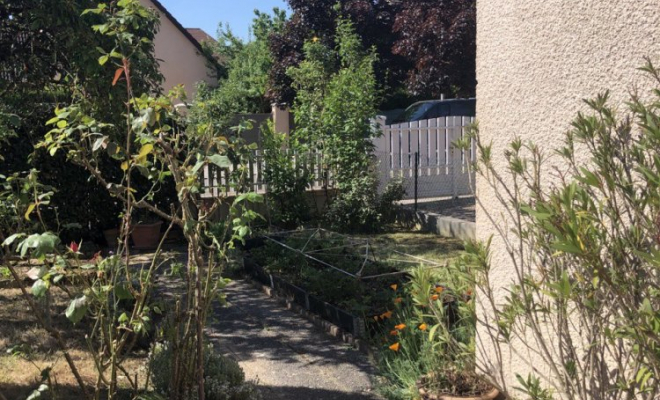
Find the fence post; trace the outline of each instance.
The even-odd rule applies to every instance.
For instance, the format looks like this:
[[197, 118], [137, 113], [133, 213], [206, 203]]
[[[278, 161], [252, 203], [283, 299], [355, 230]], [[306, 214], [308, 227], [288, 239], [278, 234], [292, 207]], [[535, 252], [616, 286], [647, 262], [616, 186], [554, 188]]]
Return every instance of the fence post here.
[[416, 151], [414, 154], [414, 209], [415, 213], [417, 211], [418, 203], [418, 191], [419, 159], [419, 152]]

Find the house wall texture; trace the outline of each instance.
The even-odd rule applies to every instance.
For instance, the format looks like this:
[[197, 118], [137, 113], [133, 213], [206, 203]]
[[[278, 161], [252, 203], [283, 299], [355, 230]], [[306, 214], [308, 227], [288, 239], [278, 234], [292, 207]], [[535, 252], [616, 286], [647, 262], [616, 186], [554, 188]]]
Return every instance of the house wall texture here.
[[[581, 99], [590, 98], [607, 89], [611, 90], [611, 99], [624, 112], [629, 92], [636, 85], [642, 94], [649, 92], [649, 80], [638, 68], [644, 64], [643, 56], [648, 56], [660, 66], [660, 0], [519, 0], [477, 0], [477, 115], [482, 139], [493, 144], [494, 164], [503, 174], [507, 165], [502, 152], [515, 136], [532, 141], [547, 149], [546, 155], [562, 144], [563, 136], [578, 111], [586, 109]], [[514, 273], [513, 265], [497, 233], [497, 227], [510, 232], [511, 223], [501, 216], [496, 196], [483, 179], [477, 178], [477, 193], [479, 200], [487, 209], [477, 207], [477, 237], [484, 240], [493, 235], [490, 279], [498, 301], [502, 299]], [[478, 326], [477, 352], [480, 364], [491, 370], [491, 374], [514, 395], [513, 386], [518, 386], [514, 374], [525, 376], [535, 368], [540, 376], [547, 371], [542, 360], [530, 350], [515, 344], [497, 350], [484, 326]], [[480, 306], [479, 318], [487, 318], [491, 313]]]
[[178, 84], [184, 84], [189, 99], [193, 97], [196, 92], [195, 87], [197, 82], [204, 81], [212, 85], [217, 85], [217, 80], [212, 74], [212, 70], [207, 67], [207, 58], [199, 50], [174, 24], [171, 20], [158, 10], [150, 0], [140, 0], [140, 3], [146, 7], [156, 9], [159, 13], [161, 22], [159, 30], [154, 40], [155, 50], [155, 55], [160, 64], [160, 70], [164, 77], [162, 88], [166, 92]]

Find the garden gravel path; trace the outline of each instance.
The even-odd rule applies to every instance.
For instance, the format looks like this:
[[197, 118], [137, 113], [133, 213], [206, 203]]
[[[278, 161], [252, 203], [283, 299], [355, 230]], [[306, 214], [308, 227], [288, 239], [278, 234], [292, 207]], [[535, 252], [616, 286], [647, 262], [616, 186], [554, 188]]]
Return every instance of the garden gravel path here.
[[366, 355], [329, 336], [304, 318], [284, 308], [278, 301], [267, 296], [243, 280], [235, 280], [225, 290], [229, 304], [226, 308], [217, 308], [214, 319], [210, 321], [208, 332], [210, 338], [222, 353], [237, 360], [245, 372], [247, 379], [256, 379], [262, 392], [264, 400], [287, 400], [304, 399], [327, 400], [371, 400], [382, 399], [375, 393], [372, 380], [375, 372]]

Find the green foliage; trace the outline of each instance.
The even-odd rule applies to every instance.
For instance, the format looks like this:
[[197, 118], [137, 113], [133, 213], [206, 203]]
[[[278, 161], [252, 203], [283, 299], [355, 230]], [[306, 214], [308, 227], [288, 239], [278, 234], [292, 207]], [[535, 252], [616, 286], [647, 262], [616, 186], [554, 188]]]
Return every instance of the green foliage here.
[[472, 293], [474, 282], [472, 269], [468, 264], [460, 262], [431, 270], [423, 266], [412, 271], [410, 281], [401, 289], [397, 288], [400, 300], [396, 304], [392, 319], [384, 322], [376, 343], [383, 348], [378, 357], [378, 368], [389, 383], [381, 389], [388, 398], [403, 400], [417, 395], [417, 382], [424, 376], [424, 387], [432, 393], [449, 393], [458, 395], [490, 389], [474, 374], [475, 354], [476, 314]]
[[286, 228], [294, 228], [300, 226], [310, 218], [310, 209], [305, 192], [312, 180], [313, 160], [309, 160], [310, 153], [299, 151], [300, 147], [297, 143], [289, 140], [287, 135], [275, 132], [271, 125], [262, 128], [264, 153], [263, 158], [264, 166], [264, 181], [268, 183], [268, 190], [267, 195], [269, 202], [270, 217], [273, 224]]
[[[137, 339], [152, 332], [152, 312], [161, 313], [161, 308], [152, 303], [151, 293], [156, 292], [154, 276], [162, 265], [160, 243], [152, 260], [139, 268], [129, 268], [131, 255], [128, 238], [134, 224], [149, 214], [165, 220], [181, 229], [188, 244], [189, 260], [184, 272], [185, 291], [191, 294], [182, 307], [179, 302], [167, 314], [163, 336], [175, 343], [174, 356], [189, 362], [174, 365], [170, 386], [173, 390], [172, 398], [180, 398], [196, 386], [201, 398], [206, 387], [194, 374], [204, 368], [203, 336], [206, 317], [212, 303], [223, 296], [220, 292], [228, 282], [219, 276], [225, 263], [225, 252], [251, 233], [250, 224], [259, 216], [247, 206], [262, 199], [254, 193], [245, 193], [246, 157], [250, 152], [239, 139], [219, 136], [207, 114], [199, 113], [196, 120], [190, 120], [174, 106], [174, 99], [184, 99], [182, 87], [175, 88], [166, 96], [159, 96], [140, 83], [140, 61], [153, 60], [153, 36], [158, 17], [135, 0], [122, 0], [108, 4], [103, 3], [85, 11], [82, 18], [91, 17], [96, 22], [91, 28], [106, 39], [103, 46], [96, 49], [101, 56], [94, 60], [114, 77], [104, 82], [106, 86], [123, 85], [123, 97], [110, 97], [111, 108], [99, 108], [92, 96], [80, 95], [70, 105], [55, 108], [53, 117], [44, 122], [49, 128], [36, 147], [45, 149], [50, 157], [58, 156], [85, 171], [84, 176], [120, 203], [123, 217], [117, 254], [104, 259], [99, 253], [87, 261], [81, 261], [80, 244], [73, 241], [65, 250], [59, 244], [59, 237], [48, 230], [41, 213], [53, 194], [38, 182], [36, 172], [3, 178], [2, 209], [13, 215], [6, 220], [22, 229], [23, 220], [38, 219], [40, 226], [36, 234], [25, 229], [3, 240], [3, 250], [15, 250], [23, 259], [38, 258], [44, 265], [30, 271], [33, 296], [47, 296], [51, 287], [60, 286], [72, 299], [65, 311], [66, 317], [74, 324], [90, 320], [84, 338], [91, 351], [97, 371], [95, 399], [105, 392], [110, 399], [116, 399], [120, 373], [137, 393], [139, 383], [121, 367], [127, 356], [138, 343]], [[211, 168], [233, 169], [228, 180], [241, 194], [232, 201], [223, 197], [202, 201], [202, 168]], [[25, 296], [41, 325], [55, 338], [86, 399], [90, 397], [59, 330], [49, 327], [31, 296]], [[169, 182], [175, 183], [177, 200], [162, 208], [156, 198]], [[228, 208], [223, 234], [215, 235], [211, 232], [215, 211], [224, 206]], [[74, 79], [71, 83], [74, 92], [82, 94], [96, 88]], [[6, 256], [5, 261], [12, 276], [24, 287], [12, 260]], [[71, 282], [78, 283], [71, 288], [63, 284]]]
[[[205, 399], [212, 400], [260, 400], [261, 396], [254, 382], [245, 381], [244, 373], [236, 361], [216, 353], [212, 346], [208, 345], [205, 354]], [[153, 385], [157, 392], [163, 395], [169, 395], [170, 391], [172, 362], [174, 354], [169, 343], [156, 345], [152, 350], [149, 361], [149, 369]], [[195, 392], [185, 399], [193, 400], [197, 398]]]
[[377, 98], [373, 66], [376, 60], [375, 52], [364, 52], [351, 23], [340, 18], [337, 22], [337, 47], [336, 52], [318, 42], [308, 42], [305, 46], [305, 59], [300, 66], [289, 71], [298, 92], [293, 110], [297, 128], [293, 137], [301, 143], [305, 143], [310, 150], [318, 150], [322, 152], [336, 186], [341, 190], [352, 185], [352, 180], [362, 176], [370, 164], [373, 147], [371, 139], [378, 134], [370, 119], [376, 115]]
[[376, 194], [378, 185], [373, 168], [373, 138], [380, 134], [370, 120], [375, 116], [378, 99], [374, 71], [376, 59], [374, 51], [364, 51], [351, 22], [340, 18], [337, 22], [336, 33], [337, 47], [333, 50], [318, 40], [305, 43], [305, 60], [297, 67], [288, 70], [297, 92], [293, 110], [296, 128], [292, 135], [292, 148], [302, 152], [322, 154], [323, 169], [332, 188], [336, 192], [324, 217], [334, 230], [353, 232], [374, 232], [380, 230], [384, 222], [391, 217], [391, 213], [385, 216], [383, 210], [392, 205], [392, 201], [397, 200], [397, 191], [393, 187], [383, 199]]
[[[124, 120], [120, 115], [125, 105], [119, 100], [125, 92], [121, 85], [111, 86], [115, 70], [99, 66], [97, 48], [113, 49], [113, 38], [94, 33], [92, 26], [103, 25], [103, 16], [93, 13], [81, 14], [86, 8], [98, 6], [96, 1], [84, 0], [62, 2], [58, 0], [19, 0], [0, 2], [0, 13], [3, 17], [3, 31], [0, 48], [13, 50], [6, 52], [0, 61], [0, 93], [2, 105], [0, 111], [0, 143], [8, 126], [10, 133], [6, 146], [2, 146], [4, 161], [0, 160], [0, 169], [7, 176], [37, 168], [42, 183], [59, 189], [53, 194], [51, 206], [43, 208], [41, 217], [49, 230], [59, 231], [70, 240], [98, 235], [98, 230], [118, 226], [119, 204], [81, 168], [66, 162], [63, 156], [53, 157], [35, 150], [34, 146], [46, 132], [44, 122], [49, 119], [58, 104], [67, 104], [75, 99], [84, 99], [86, 106], [117, 127], [112, 134], [122, 136]], [[132, 32], [140, 39], [140, 50], [128, 55], [134, 76], [131, 82], [135, 91], [157, 91], [161, 78], [153, 52], [153, 40], [157, 19], [144, 19]], [[99, 160], [99, 168], [107, 174], [120, 175], [106, 160]], [[73, 231], [62, 232], [61, 226], [77, 223], [81, 227]], [[115, 60], [111, 51], [103, 54]], [[84, 84], [85, 91], [79, 90], [79, 84]]]
[[[561, 179], [552, 183], [545, 182], [548, 161], [537, 144], [514, 140], [504, 154], [508, 164], [505, 170], [497, 169], [490, 162], [491, 146], [477, 141], [483, 161], [476, 165], [484, 183], [501, 196], [502, 215], [509, 216], [514, 228], [511, 232], [500, 231], [500, 244], [511, 258], [513, 282], [501, 305], [489, 279], [490, 263], [489, 244], [471, 245], [469, 250], [480, 269], [480, 287], [484, 290], [482, 303], [491, 311], [494, 318], [485, 317], [483, 322], [493, 334], [493, 343], [521, 343], [539, 353], [550, 372], [543, 382], [544, 389], [535, 377], [519, 378], [522, 389], [530, 398], [549, 398], [551, 393], [560, 393], [567, 399], [609, 398], [614, 399], [635, 398], [649, 399], [658, 397], [660, 373], [660, 354], [657, 343], [660, 336], [660, 294], [657, 270], [660, 258], [660, 155], [660, 75], [650, 60], [644, 68], [651, 77], [654, 87], [647, 98], [633, 93], [625, 115], [618, 114], [605, 93], [587, 102], [589, 113], [578, 113], [565, 137], [564, 146], [558, 150]], [[594, 380], [595, 375], [609, 378]], [[584, 357], [586, 348], [590, 356]]]
[[226, 69], [226, 76], [222, 76], [215, 90], [202, 85], [198, 91], [198, 95], [205, 106], [204, 113], [210, 113], [217, 127], [221, 129], [228, 128], [236, 114], [255, 113], [263, 113], [270, 112], [270, 102], [266, 97], [268, 78], [268, 72], [272, 66], [273, 61], [268, 48], [267, 39], [270, 34], [279, 30], [282, 26], [286, 17], [283, 10], [274, 7], [272, 16], [255, 10], [255, 16], [252, 22], [251, 29], [254, 34], [254, 39], [246, 42], [234, 36], [229, 28], [220, 29], [218, 43], [211, 49]]
[[[340, 269], [354, 275], [366, 276], [387, 273], [406, 267], [382, 260], [374, 261], [370, 259], [366, 262], [363, 250], [356, 248], [349, 238], [342, 235], [325, 235], [322, 240], [311, 240], [308, 244], [309, 234], [301, 235], [292, 235], [283, 242], [292, 249], [303, 249], [314, 254], [315, 259], [325, 262], [323, 264], [305, 257], [299, 253], [272, 242], [268, 242], [262, 247], [252, 249], [250, 253], [254, 260], [268, 272], [283, 278], [288, 282], [305, 290], [323, 301], [333, 304], [355, 315], [372, 317], [386, 312], [391, 304], [394, 295], [389, 286], [398, 282], [400, 278], [394, 275], [361, 280], [354, 276], [346, 275], [336, 269]], [[328, 264], [336, 268], [328, 268]]]

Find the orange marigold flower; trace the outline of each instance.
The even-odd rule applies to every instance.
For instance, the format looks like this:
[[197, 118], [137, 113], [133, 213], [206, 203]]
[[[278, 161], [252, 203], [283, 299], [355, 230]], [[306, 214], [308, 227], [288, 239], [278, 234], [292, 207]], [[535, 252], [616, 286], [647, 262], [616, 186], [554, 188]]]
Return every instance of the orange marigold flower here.
[[438, 285], [438, 286], [435, 287], [435, 292], [438, 293], [442, 293], [444, 289], [444, 287]]
[[400, 343], [397, 342], [389, 346], [389, 349], [394, 350], [392, 351], [398, 352], [400, 348]]
[[389, 286], [393, 289], [392, 290], [396, 291], [398, 287], [398, 286], [397, 284], [393, 284]]
[[394, 303], [397, 304], [402, 302], [402, 298], [400, 297], [398, 297], [394, 299]]
[[419, 329], [423, 331], [427, 330], [427, 324], [423, 323], [419, 325], [418, 328]]
[[436, 294], [435, 294], [431, 296], [431, 298], [433, 301], [438, 300], [439, 296]]
[[396, 330], [391, 330], [390, 333], [391, 336], [395, 336], [398, 335], [399, 332]]
[[472, 290], [470, 289], [468, 289], [466, 293], [467, 293], [468, 296], [471, 296], [472, 294]]
[[406, 326], [406, 325], [402, 323], [397, 325], [396, 324], [395, 329], [400, 330], [404, 329]]
[[392, 311], [389, 311], [389, 310], [379, 316], [383, 319], [387, 318], [391, 318], [392, 314]]

